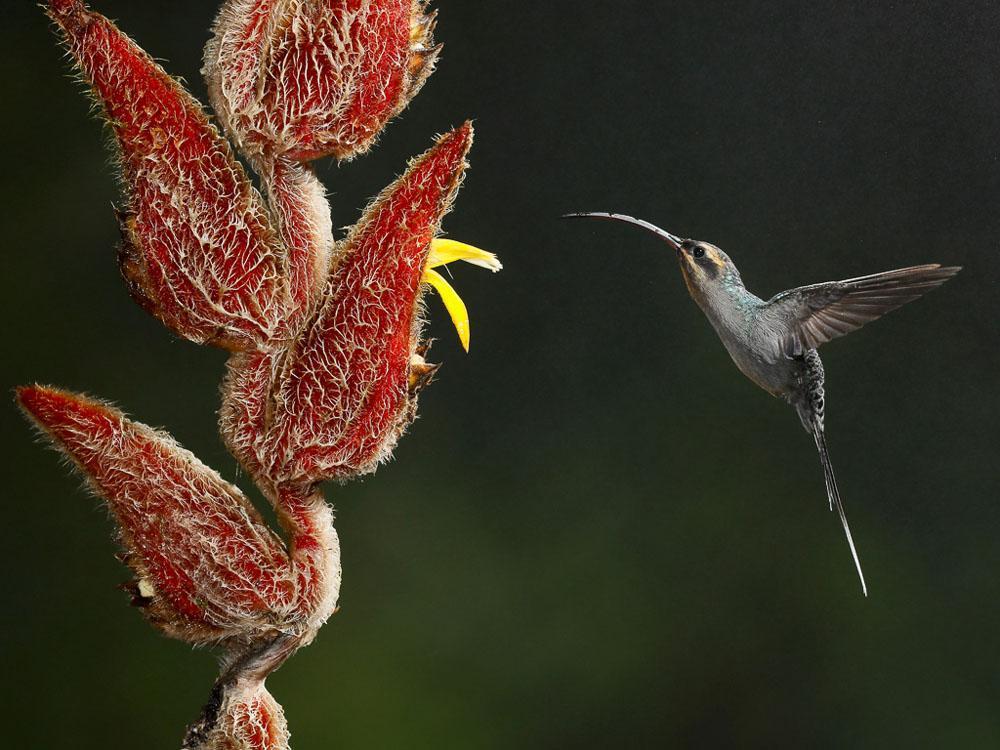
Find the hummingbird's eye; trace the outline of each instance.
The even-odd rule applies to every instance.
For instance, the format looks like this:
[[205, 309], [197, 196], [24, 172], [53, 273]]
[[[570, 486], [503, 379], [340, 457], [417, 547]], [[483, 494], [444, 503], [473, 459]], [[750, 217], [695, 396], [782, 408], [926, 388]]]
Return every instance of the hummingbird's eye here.
[[697, 259], [705, 256], [705, 250], [703, 246], [698, 245], [693, 248], [692, 253], [693, 257]]

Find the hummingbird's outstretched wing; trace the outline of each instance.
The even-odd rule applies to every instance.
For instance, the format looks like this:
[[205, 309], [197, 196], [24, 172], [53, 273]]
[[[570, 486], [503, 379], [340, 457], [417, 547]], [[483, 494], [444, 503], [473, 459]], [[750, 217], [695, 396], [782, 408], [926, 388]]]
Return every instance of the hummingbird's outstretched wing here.
[[938, 263], [900, 269], [846, 280], [829, 282], [795, 288], [778, 294], [766, 302], [762, 313], [772, 329], [780, 334], [777, 344], [776, 356], [796, 357], [831, 340], [849, 333], [939, 286], [956, 274], [961, 267], [942, 267]]

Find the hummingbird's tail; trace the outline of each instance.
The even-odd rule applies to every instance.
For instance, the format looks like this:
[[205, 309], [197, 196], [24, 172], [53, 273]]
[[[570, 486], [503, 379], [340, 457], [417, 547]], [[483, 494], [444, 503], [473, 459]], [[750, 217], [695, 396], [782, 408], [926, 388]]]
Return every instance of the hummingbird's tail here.
[[867, 597], [867, 587], [859, 559], [848, 523], [841, 499], [837, 483], [825, 440], [824, 430], [822, 424], [816, 423], [812, 431], [823, 468], [827, 492], [832, 507], [835, 507], [839, 515], [861, 583], [863, 594]]

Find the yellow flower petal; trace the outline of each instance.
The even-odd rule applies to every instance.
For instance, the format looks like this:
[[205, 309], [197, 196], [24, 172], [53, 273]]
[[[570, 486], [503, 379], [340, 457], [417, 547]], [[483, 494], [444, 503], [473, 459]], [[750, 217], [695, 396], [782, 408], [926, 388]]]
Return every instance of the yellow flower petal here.
[[496, 255], [482, 250], [473, 246], [450, 239], [439, 238], [432, 240], [426, 268], [432, 268], [452, 262], [460, 260], [485, 268], [494, 272], [501, 270], [502, 266]]
[[423, 275], [423, 280], [432, 285], [439, 294], [450, 315], [464, 350], [469, 352], [470, 330], [468, 311], [465, 304], [454, 289], [441, 274], [427, 267]]

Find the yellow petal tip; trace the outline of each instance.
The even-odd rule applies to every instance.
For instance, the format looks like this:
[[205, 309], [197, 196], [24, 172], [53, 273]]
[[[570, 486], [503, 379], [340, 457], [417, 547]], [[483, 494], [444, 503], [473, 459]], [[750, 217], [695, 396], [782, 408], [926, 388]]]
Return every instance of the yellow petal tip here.
[[496, 255], [468, 244], [445, 238], [432, 239], [428, 260], [427, 267], [432, 268], [460, 260], [496, 272], [502, 269], [502, 264]]
[[468, 353], [470, 340], [470, 327], [468, 311], [466, 305], [446, 279], [437, 272], [429, 268], [424, 271], [423, 280], [432, 285], [440, 296], [450, 316], [464, 350]]

